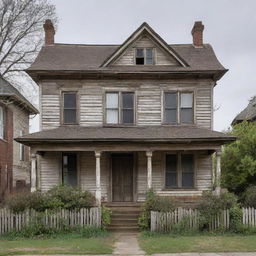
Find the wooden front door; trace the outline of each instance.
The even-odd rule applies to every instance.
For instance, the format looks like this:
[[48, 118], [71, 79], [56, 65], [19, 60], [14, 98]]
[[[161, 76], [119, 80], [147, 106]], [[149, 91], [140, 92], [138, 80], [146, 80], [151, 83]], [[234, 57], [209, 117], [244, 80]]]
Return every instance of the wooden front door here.
[[116, 202], [126, 202], [133, 201], [133, 154], [113, 154], [112, 157], [112, 200]]

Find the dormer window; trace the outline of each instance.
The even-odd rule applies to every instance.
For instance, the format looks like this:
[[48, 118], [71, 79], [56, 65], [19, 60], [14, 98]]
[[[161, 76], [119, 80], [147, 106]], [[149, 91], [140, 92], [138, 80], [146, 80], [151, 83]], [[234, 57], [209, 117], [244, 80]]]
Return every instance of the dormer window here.
[[137, 48], [136, 51], [136, 65], [153, 65], [153, 48]]

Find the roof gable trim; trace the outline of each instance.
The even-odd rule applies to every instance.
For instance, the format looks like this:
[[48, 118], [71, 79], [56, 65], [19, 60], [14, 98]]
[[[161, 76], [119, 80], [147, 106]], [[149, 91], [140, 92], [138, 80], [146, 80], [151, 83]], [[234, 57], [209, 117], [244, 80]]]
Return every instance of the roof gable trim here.
[[149, 34], [161, 47], [181, 64], [181, 66], [185, 67], [190, 66], [167, 44], [147, 23], [143, 23], [123, 44], [109, 57], [105, 60], [101, 66], [102, 67], [106, 67], [110, 65], [111, 64], [123, 54], [123, 52], [145, 32]]

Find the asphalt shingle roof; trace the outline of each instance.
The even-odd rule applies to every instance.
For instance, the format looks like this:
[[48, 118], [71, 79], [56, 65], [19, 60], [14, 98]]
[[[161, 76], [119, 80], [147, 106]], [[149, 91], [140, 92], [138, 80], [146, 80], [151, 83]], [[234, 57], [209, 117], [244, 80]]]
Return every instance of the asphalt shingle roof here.
[[115, 52], [120, 45], [80, 45], [58, 44], [44, 46], [43, 47], [35, 61], [27, 71], [29, 72], [34, 71], [121, 71], [126, 72], [135, 71], [210, 71], [221, 71], [225, 72], [226, 70], [220, 63], [216, 57], [212, 48], [209, 44], [205, 44], [202, 48], [195, 48], [192, 44], [174, 45], [169, 45], [188, 63], [189, 67], [175, 66], [170, 66], [166, 65], [160, 66], [155, 65], [153, 66], [115, 66], [101, 67], [101, 66], [105, 59]]
[[236, 116], [232, 123], [233, 124], [235, 124], [244, 121], [256, 121], [256, 96], [254, 96], [250, 101], [247, 107]]
[[0, 77], [0, 97], [10, 97], [14, 99], [22, 105], [27, 108], [31, 115], [32, 114], [37, 114], [39, 113], [37, 109], [23, 96], [20, 92], [7, 81], [4, 78]]
[[75, 141], [79, 142], [84, 141], [141, 141], [172, 142], [187, 141], [185, 142], [194, 141], [222, 141], [227, 142], [235, 140], [236, 137], [219, 132], [213, 131], [206, 129], [194, 127], [171, 126], [133, 127], [92, 127], [70, 126], [61, 126], [54, 129], [34, 133], [15, 139], [19, 142], [30, 142], [51, 141]]

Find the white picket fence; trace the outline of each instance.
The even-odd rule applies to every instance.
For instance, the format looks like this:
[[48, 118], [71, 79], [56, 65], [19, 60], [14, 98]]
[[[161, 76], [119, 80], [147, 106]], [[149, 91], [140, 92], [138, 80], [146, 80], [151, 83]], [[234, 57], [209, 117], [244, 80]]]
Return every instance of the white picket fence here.
[[[174, 225], [179, 224], [177, 223], [183, 224], [192, 229], [199, 229], [199, 211], [196, 209], [192, 209], [178, 208], [171, 212], [164, 213], [162, 212], [157, 212], [151, 211], [151, 231], [158, 232], [165, 232], [169, 231], [173, 229]], [[213, 218], [209, 224], [209, 230], [215, 230], [220, 228], [229, 229], [230, 225], [230, 215], [229, 210], [223, 210]], [[243, 225], [250, 227], [256, 227], [256, 209], [252, 208], [242, 208], [243, 215], [242, 220]]]
[[250, 207], [248, 208], [242, 208], [243, 214], [243, 224], [249, 227], [256, 227], [256, 209], [254, 208], [250, 208]]
[[37, 212], [33, 210], [27, 210], [21, 213], [16, 214], [11, 212], [9, 209], [4, 208], [0, 210], [0, 234], [3, 234], [13, 230], [19, 231], [24, 227], [28, 226], [30, 223], [37, 222], [43, 223], [45, 226], [59, 229], [65, 225], [72, 227], [79, 226], [92, 226], [101, 227], [101, 208], [94, 207], [89, 209], [81, 209], [77, 211], [75, 210], [68, 210], [62, 209], [56, 212], [46, 211], [42, 213]]

